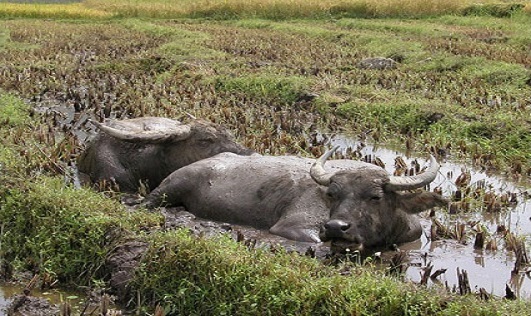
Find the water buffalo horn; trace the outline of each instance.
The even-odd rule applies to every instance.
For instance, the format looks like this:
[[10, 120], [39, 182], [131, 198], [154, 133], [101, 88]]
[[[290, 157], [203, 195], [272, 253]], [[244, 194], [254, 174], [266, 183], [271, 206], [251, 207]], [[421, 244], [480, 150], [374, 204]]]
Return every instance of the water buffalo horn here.
[[128, 124], [127, 122], [121, 121], [110, 120], [104, 124], [91, 120], [91, 123], [95, 124], [99, 129], [109, 135], [122, 140], [130, 142], [156, 143], [160, 143], [168, 141], [179, 141], [188, 138], [191, 132], [190, 125], [179, 123], [181, 122], [174, 121], [170, 124], [166, 123], [155, 128], [147, 128], [147, 126], [142, 128], [135, 124]]
[[339, 147], [338, 144], [331, 149], [326, 152], [319, 158], [316, 161], [312, 166], [310, 170], [310, 175], [314, 181], [321, 185], [328, 186], [330, 183], [330, 179], [334, 173], [329, 173], [324, 170], [324, 165], [326, 161]]
[[424, 172], [420, 174], [413, 176], [405, 176], [401, 177], [397, 176], [390, 176], [390, 182], [386, 185], [386, 189], [392, 191], [399, 191], [410, 190], [424, 187], [425, 186], [434, 180], [439, 170], [440, 166], [433, 155], [430, 155], [430, 165], [428, 169]]

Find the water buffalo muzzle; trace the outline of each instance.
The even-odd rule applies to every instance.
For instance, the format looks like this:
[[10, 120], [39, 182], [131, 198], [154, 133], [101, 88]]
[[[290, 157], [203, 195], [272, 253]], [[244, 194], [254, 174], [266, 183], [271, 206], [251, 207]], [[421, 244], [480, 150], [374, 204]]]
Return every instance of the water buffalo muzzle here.
[[341, 220], [331, 220], [324, 224], [324, 233], [327, 238], [343, 238], [346, 232], [351, 226], [352, 225], [348, 223]]

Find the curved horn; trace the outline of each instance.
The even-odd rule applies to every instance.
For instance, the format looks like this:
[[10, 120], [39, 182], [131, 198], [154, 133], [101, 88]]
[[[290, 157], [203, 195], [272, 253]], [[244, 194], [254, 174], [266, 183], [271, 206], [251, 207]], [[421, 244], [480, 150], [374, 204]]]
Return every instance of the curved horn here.
[[424, 187], [425, 186], [434, 180], [439, 170], [440, 166], [433, 155], [430, 155], [430, 167], [424, 172], [420, 174], [413, 176], [405, 176], [401, 177], [397, 176], [390, 176], [390, 182], [386, 185], [386, 189], [393, 191], [398, 191], [411, 190]]
[[326, 161], [339, 147], [338, 144], [331, 149], [324, 153], [321, 157], [316, 160], [312, 166], [310, 170], [310, 174], [313, 180], [317, 182], [318, 184], [326, 186], [330, 185], [330, 179], [334, 173], [327, 173], [324, 169], [324, 165]]
[[190, 113], [186, 112], [185, 113], [187, 117], [188, 115], [188, 118], [195, 120], [197, 119], [195, 116]]
[[97, 126], [100, 130], [109, 135], [118, 139], [129, 142], [158, 143], [169, 141], [179, 141], [188, 138], [191, 132], [191, 128], [190, 125], [185, 125], [173, 120], [160, 118], [148, 118], [148, 120], [141, 118], [137, 119], [134, 119], [122, 121], [110, 120], [103, 124], [96, 121], [90, 120], [90, 122]]

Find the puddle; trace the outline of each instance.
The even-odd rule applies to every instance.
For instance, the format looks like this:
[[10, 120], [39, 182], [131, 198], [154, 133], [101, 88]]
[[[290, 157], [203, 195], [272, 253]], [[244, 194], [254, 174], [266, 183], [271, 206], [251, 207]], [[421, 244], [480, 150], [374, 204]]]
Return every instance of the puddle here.
[[[47, 300], [50, 306], [43, 311], [44, 305], [42, 302], [36, 304], [32, 307], [34, 312], [39, 313], [43, 313], [59, 311], [59, 307], [66, 302], [68, 302], [72, 308], [74, 314], [82, 311], [86, 303], [84, 297], [73, 293], [69, 293], [62, 291], [60, 292], [55, 290], [45, 291], [41, 291], [34, 289], [31, 293], [31, 297]], [[7, 283], [0, 283], [0, 316], [7, 312], [7, 310], [15, 295], [19, 295], [23, 292], [24, 286]]]
[[[507, 284], [519, 298], [531, 299], [531, 274], [522, 272], [515, 275], [511, 273], [514, 268], [516, 258], [513, 252], [500, 248], [496, 251], [478, 250], [473, 248], [474, 240], [467, 239], [466, 246], [455, 241], [446, 239], [432, 242], [425, 236], [429, 236], [431, 223], [427, 219], [423, 222], [425, 234], [420, 240], [408, 244], [400, 245], [400, 249], [410, 253], [409, 261], [415, 266], [410, 266], [406, 272], [406, 278], [411, 281], [419, 283], [421, 279], [422, 267], [429, 262], [433, 265], [432, 273], [440, 268], [448, 270], [437, 279], [451, 288], [458, 285], [457, 268], [467, 271], [471, 288], [473, 292], [483, 288], [490, 294], [504, 297]], [[431, 189], [439, 187], [447, 197], [458, 189], [455, 182], [464, 169], [470, 173], [471, 178], [470, 187], [481, 187], [498, 194], [510, 193], [515, 196], [517, 203], [498, 212], [488, 213], [480, 208], [456, 215], [438, 214], [448, 222], [466, 222], [472, 220], [481, 222], [486, 228], [488, 232], [494, 236], [498, 226], [503, 225], [520, 238], [525, 238], [528, 252], [531, 239], [531, 184], [515, 184], [502, 177], [488, 174], [466, 165], [443, 160], [439, 174], [431, 185]], [[395, 157], [400, 156], [409, 164], [416, 159], [422, 167], [426, 162], [426, 157], [409, 157], [403, 152], [367, 145], [361, 147], [360, 142], [343, 136], [335, 136], [330, 139], [330, 145], [339, 145], [344, 154], [349, 149], [354, 150], [358, 149], [362, 156], [371, 155], [380, 159], [390, 173], [394, 172], [394, 165]], [[426, 255], [426, 259], [421, 258]]]
[[[61, 290], [55, 289], [43, 291], [36, 288], [32, 290], [26, 302], [15, 315], [62, 315], [61, 309], [67, 302], [72, 315], [101, 315], [100, 311], [104, 308], [117, 312], [120, 308], [112, 302], [112, 298], [107, 295], [102, 296], [100, 293], [92, 292], [89, 294], [84, 294], [74, 291]], [[0, 282], [0, 315], [6, 315], [11, 303], [19, 297], [20, 297], [24, 290], [24, 286], [17, 284]]]

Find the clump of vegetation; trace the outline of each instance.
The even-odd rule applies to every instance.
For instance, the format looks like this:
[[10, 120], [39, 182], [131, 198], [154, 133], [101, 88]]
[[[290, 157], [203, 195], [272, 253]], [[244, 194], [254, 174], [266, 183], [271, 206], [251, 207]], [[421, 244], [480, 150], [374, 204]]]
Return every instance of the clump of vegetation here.
[[465, 7], [462, 11], [463, 15], [493, 16], [502, 18], [511, 16], [519, 12], [521, 12], [525, 5], [524, 3], [478, 3]]
[[139, 269], [132, 287], [143, 303], [157, 303], [165, 307], [170, 314], [194, 313], [199, 314], [234, 314], [253, 315], [267, 313], [275, 314], [350, 315], [354, 314], [417, 315], [465, 315], [482, 313], [489, 315], [517, 313], [520, 308], [527, 308], [527, 303], [523, 301], [513, 302], [503, 301], [479, 302], [471, 297], [458, 297], [433, 289], [415, 288], [392, 277], [386, 276], [369, 265], [359, 266], [347, 261], [337, 267], [325, 266], [311, 258], [278, 250], [273, 253], [265, 248], [252, 249], [225, 236], [213, 238], [198, 238], [185, 231], [180, 230], [150, 236], [151, 248]]
[[160, 222], [160, 218], [138, 213], [127, 213], [120, 204], [87, 189], [80, 190], [65, 186], [62, 179], [39, 176], [23, 187], [2, 189], [0, 203], [0, 222], [2, 223], [1, 252], [2, 259], [13, 264], [17, 270], [37, 271], [51, 280], [58, 280], [66, 284], [87, 284], [102, 273], [107, 255], [115, 244], [132, 232], [151, 226], [157, 226]]
[[243, 76], [234, 78], [226, 77], [216, 78], [214, 83], [215, 89], [222, 91], [227, 91], [233, 93], [240, 93], [252, 98], [260, 100], [264, 103], [270, 102], [288, 104], [294, 103], [308, 88], [308, 83], [306, 79], [301, 77], [278, 77], [268, 75], [264, 76], [251, 76], [247, 77]]
[[28, 120], [28, 112], [30, 107], [29, 105], [13, 95], [4, 93], [0, 90], [0, 121], [3, 127], [11, 126], [10, 127], [20, 126]]
[[[25, 147], [31, 143], [37, 144], [39, 140], [32, 132], [31, 126], [39, 124], [37, 118], [30, 118], [27, 104], [18, 98], [7, 94], [0, 94], [0, 118], [9, 118], [0, 133], [0, 226], [0, 259], [16, 270], [40, 271], [41, 275], [51, 283], [59, 279], [64, 285], [87, 284], [104, 271], [104, 261], [114, 245], [124, 238], [150, 227], [158, 227], [161, 221], [158, 214], [128, 213], [121, 204], [89, 189], [76, 189], [61, 177], [46, 175], [37, 167], [41, 165], [42, 153], [35, 147]], [[24, 147], [17, 143], [19, 137], [27, 138]]]

